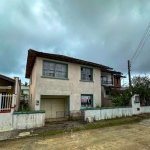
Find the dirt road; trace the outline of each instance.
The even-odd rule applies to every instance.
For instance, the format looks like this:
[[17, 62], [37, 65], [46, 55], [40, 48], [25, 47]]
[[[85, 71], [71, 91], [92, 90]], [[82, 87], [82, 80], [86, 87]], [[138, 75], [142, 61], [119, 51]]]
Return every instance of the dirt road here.
[[90, 150], [142, 150], [150, 150], [150, 126], [147, 124], [145, 125], [137, 123], [138, 124], [123, 125], [119, 126], [109, 127], [92, 130], [83, 131], [77, 132], [70, 132], [58, 135], [47, 137], [43, 139], [39, 137], [22, 139], [11, 141], [0, 142], [0, 150], [53, 150], [85, 150], [83, 149]]

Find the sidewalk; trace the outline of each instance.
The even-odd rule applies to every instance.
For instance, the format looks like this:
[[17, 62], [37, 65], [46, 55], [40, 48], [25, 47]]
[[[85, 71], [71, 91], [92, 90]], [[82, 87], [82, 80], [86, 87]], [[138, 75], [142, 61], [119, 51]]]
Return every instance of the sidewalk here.
[[[138, 115], [130, 117], [116, 118], [114, 119], [102, 120], [91, 123], [89, 123], [82, 121], [68, 121], [56, 122], [46, 123], [44, 127], [41, 128], [27, 129], [16, 130], [4, 132], [0, 132], [0, 140], [4, 140], [18, 138], [25, 136], [29, 136], [36, 135], [40, 133], [48, 132], [53, 131], [64, 130], [68, 130], [80, 127], [86, 127], [90, 125], [101, 125], [105, 127], [105, 125], [112, 124], [116, 122], [126, 121], [128, 122], [136, 120], [134, 119], [140, 120], [144, 120], [139, 123], [143, 123], [144, 125], [144, 122], [148, 125], [150, 126], [150, 114], [142, 114]], [[146, 121], [143, 121], [145, 120], [146, 118]]]

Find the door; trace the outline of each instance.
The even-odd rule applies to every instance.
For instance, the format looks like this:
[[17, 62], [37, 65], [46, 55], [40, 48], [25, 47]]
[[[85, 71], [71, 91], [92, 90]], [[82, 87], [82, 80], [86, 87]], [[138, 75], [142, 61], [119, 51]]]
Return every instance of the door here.
[[56, 112], [60, 113], [64, 113], [65, 109], [65, 100], [63, 99], [41, 99], [41, 110], [45, 110], [46, 111], [45, 113], [45, 117], [46, 119], [51, 118], [57, 118], [56, 113]]
[[[63, 104], [65, 104], [64, 99], [53, 99], [52, 102], [52, 118], [56, 118], [60, 116], [64, 116], [61, 114], [65, 114], [64, 113], [65, 108], [64, 110], [65, 105]], [[58, 115], [56, 117], [56, 111]]]
[[45, 118], [51, 118], [51, 100], [46, 99], [42, 99], [41, 102], [41, 110], [45, 110], [46, 111], [45, 116]]

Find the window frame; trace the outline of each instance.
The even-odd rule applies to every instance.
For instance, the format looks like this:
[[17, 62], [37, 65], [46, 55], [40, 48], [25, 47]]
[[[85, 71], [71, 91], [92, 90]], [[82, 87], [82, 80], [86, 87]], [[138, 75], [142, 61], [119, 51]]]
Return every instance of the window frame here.
[[[91, 82], [93, 82], [93, 68], [92, 67], [82, 66], [80, 68], [80, 81]], [[91, 80], [86, 80], [82, 79], [82, 70], [81, 69], [83, 68], [92, 70], [91, 71]]]
[[[42, 70], [42, 77], [44, 78], [48, 78], [57, 79], [68, 80], [68, 64], [67, 63], [63, 63], [58, 61], [54, 61], [48, 60], [43, 59]], [[66, 67], [66, 78], [60, 77], [54, 77], [56, 76], [52, 77], [54, 76], [48, 76], [44, 75], [44, 62], [52, 63], [56, 65], [56, 64], [65, 65]], [[56, 71], [56, 67], [55, 70], [53, 71]], [[56, 75], [56, 73], [53, 74]]]
[[[81, 96], [80, 101], [80, 107], [81, 109], [88, 108], [94, 108], [94, 104], [93, 106], [94, 102], [94, 95], [92, 94], [81, 94], [80, 98]], [[82, 107], [81, 101], [82, 97], [83, 96], [90, 96], [91, 98], [91, 107], [87, 107], [87, 104], [86, 107]]]

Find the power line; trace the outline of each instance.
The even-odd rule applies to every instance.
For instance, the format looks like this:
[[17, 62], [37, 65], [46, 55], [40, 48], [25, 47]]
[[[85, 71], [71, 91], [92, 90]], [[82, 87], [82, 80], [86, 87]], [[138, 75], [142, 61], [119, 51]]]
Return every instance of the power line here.
[[142, 50], [145, 43], [149, 37], [150, 33], [150, 31], [147, 35], [147, 36], [141, 47], [141, 49], [140, 49], [138, 54], [136, 55], [135, 60], [134, 58], [132, 65], [134, 63], [140, 54]]
[[[147, 28], [146, 31], [145, 31], [143, 36], [134, 54], [131, 60], [131, 62], [134, 61], [135, 63], [135, 61], [139, 55], [142, 50], [143, 47], [149, 36], [150, 32], [149, 33], [150, 29], [149, 31], [150, 27], [150, 23], [149, 23]], [[132, 64], [133, 64], [133, 63], [132, 62]]]

